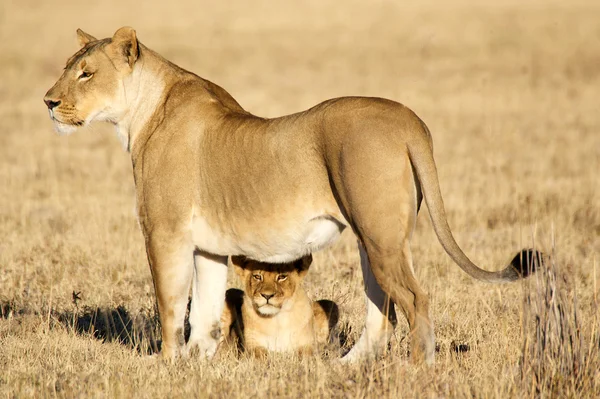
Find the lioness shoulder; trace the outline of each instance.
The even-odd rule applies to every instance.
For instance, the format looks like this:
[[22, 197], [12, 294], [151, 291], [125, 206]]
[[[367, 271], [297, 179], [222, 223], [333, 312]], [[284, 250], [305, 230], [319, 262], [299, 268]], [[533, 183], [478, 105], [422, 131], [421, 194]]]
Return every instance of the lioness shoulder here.
[[337, 305], [333, 301], [323, 300], [312, 302], [301, 285], [312, 260], [310, 255], [293, 262], [280, 264], [259, 262], [243, 257], [232, 257], [232, 262], [238, 275], [243, 281], [243, 290], [229, 289], [226, 294], [225, 307], [221, 320], [224, 345], [237, 345], [240, 350], [255, 354], [263, 354], [269, 351], [282, 352], [312, 353], [316, 347], [329, 341], [331, 332], [337, 323], [339, 314]]

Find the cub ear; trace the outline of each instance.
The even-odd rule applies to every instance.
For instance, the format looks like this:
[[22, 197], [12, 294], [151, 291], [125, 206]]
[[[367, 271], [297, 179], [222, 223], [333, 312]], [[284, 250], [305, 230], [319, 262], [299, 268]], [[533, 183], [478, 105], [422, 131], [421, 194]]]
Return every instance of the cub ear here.
[[90, 42], [98, 40], [93, 36], [87, 33], [80, 29], [76, 29], [78, 30], [76, 31], [78, 40], [81, 47], [83, 47], [89, 43]]
[[309, 268], [312, 263], [313, 257], [312, 259], [312, 254], [310, 254], [294, 262], [294, 265], [297, 270], [300, 277], [304, 277], [308, 271]]
[[245, 266], [247, 262], [247, 260], [245, 256], [231, 256], [231, 261], [234, 266], [234, 269], [237, 275], [241, 278], [243, 278], [244, 274]]
[[113, 54], [115, 57], [124, 59], [128, 64], [131, 69], [139, 56], [139, 47], [135, 30], [130, 27], [122, 27], [116, 31], [111, 40], [111, 47], [114, 49]]

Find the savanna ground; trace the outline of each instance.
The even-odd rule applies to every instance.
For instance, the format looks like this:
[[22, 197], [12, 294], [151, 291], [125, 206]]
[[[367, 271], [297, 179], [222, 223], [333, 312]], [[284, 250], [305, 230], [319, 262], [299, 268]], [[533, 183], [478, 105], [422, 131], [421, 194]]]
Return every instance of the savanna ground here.
[[[56, 396], [341, 397], [447, 397], [600, 396], [598, 296], [600, 239], [600, 5], [596, 2], [480, 2], [406, 3], [389, 1], [219, 2], [182, 1], [104, 2], [5, 0], [0, 4], [0, 389], [1, 397]], [[550, 274], [542, 273], [526, 282], [495, 286], [476, 282], [460, 271], [443, 251], [432, 230], [425, 206], [420, 215], [412, 246], [417, 276], [430, 295], [438, 345], [437, 365], [425, 370], [408, 365], [407, 324], [402, 318], [387, 353], [379, 360], [344, 366], [328, 358], [279, 356], [263, 362], [228, 355], [213, 363], [194, 357], [170, 365], [148, 356], [160, 330], [142, 236], [136, 224], [130, 160], [107, 126], [100, 125], [64, 139], [54, 133], [41, 97], [59, 76], [66, 59], [77, 50], [75, 30], [79, 27], [102, 38], [124, 25], [135, 27], [142, 42], [179, 65], [223, 86], [250, 112], [270, 117], [302, 110], [330, 97], [357, 95], [388, 97], [410, 106], [430, 127], [449, 221], [459, 244], [474, 261], [489, 269], [499, 269], [517, 249], [534, 245], [553, 255]], [[365, 312], [355, 239], [349, 231], [335, 247], [317, 254], [305, 285], [313, 298], [330, 298], [340, 303], [342, 326], [350, 345], [361, 332]], [[230, 286], [240, 284], [231, 273]]]

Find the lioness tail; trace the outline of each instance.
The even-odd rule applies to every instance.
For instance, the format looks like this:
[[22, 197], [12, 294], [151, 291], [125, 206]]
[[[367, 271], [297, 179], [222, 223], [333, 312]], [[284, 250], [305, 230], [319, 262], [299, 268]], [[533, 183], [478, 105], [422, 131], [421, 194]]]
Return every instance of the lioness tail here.
[[[438, 179], [437, 171], [433, 156], [433, 150], [427, 136], [414, 137], [408, 144], [408, 150], [410, 159], [419, 179], [424, 198], [427, 205], [435, 232], [441, 244], [450, 257], [468, 274], [474, 278], [486, 282], [497, 283], [510, 282], [529, 275], [543, 264], [543, 254], [535, 249], [524, 249], [517, 253], [510, 262], [503, 270], [492, 272], [484, 270], [473, 263], [464, 253], [455, 240], [448, 224]], [[428, 132], [426, 127], [423, 123], [423, 128]]]

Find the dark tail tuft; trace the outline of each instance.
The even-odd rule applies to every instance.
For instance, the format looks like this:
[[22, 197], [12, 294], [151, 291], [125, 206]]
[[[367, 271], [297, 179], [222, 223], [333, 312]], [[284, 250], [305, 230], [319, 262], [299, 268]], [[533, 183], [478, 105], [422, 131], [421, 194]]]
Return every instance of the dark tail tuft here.
[[510, 265], [517, 273], [521, 278], [526, 278], [532, 274], [544, 265], [544, 254], [534, 249], [524, 249], [517, 253], [510, 263]]

